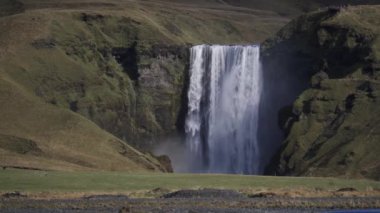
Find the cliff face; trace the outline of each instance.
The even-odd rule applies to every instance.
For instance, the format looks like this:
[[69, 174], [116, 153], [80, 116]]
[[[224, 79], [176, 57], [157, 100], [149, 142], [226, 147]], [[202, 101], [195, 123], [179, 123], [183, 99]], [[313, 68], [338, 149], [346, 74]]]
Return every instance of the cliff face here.
[[[149, 43], [145, 40], [146, 35], [141, 35], [140, 29], [142, 24], [129, 18], [121, 16], [113, 16], [97, 14], [78, 13], [74, 15], [74, 19], [68, 20], [63, 23], [52, 23], [52, 34], [50, 39], [56, 47], [64, 52], [68, 60], [74, 60], [84, 65], [87, 71], [83, 72], [83, 76], [62, 82], [60, 78], [51, 79], [48, 84], [37, 84], [36, 93], [48, 102], [61, 107], [67, 108], [84, 116], [93, 121], [107, 131], [137, 146], [145, 147], [144, 140], [148, 141], [159, 135], [164, 135], [177, 131], [177, 122], [181, 122], [181, 95], [184, 89], [187, 73], [187, 63], [189, 55], [187, 46], [174, 43], [161, 44], [157, 42]], [[74, 27], [72, 34], [66, 31]], [[74, 73], [76, 70], [66, 70]], [[38, 77], [38, 81], [44, 80]]]
[[187, 70], [188, 52], [186, 45], [146, 43], [145, 38], [140, 38], [138, 26], [142, 24], [122, 16], [113, 16], [94, 13], [77, 12], [72, 14], [55, 14], [54, 19], [44, 20], [43, 14], [35, 14], [34, 18], [46, 24], [44, 33], [33, 38], [23, 47], [26, 54], [21, 54], [3, 62], [4, 69], [12, 78], [49, 104], [70, 110], [83, 116], [94, 122], [102, 128], [120, 138], [135, 144], [143, 139], [148, 139], [154, 136], [167, 134], [176, 130], [176, 125], [180, 112], [182, 90], [185, 84], [185, 78]]
[[380, 179], [380, 163], [379, 150], [380, 132], [380, 104], [378, 98], [380, 91], [380, 32], [379, 23], [380, 6], [369, 7], [360, 6], [340, 9], [336, 8], [304, 15], [293, 21], [280, 31], [274, 38], [267, 41], [263, 44], [263, 53], [266, 79], [271, 79], [267, 85], [268, 93], [272, 95], [268, 103], [279, 118], [278, 126], [283, 130], [284, 141], [279, 151], [268, 170], [272, 173], [283, 175], [338, 176], [363, 177]]

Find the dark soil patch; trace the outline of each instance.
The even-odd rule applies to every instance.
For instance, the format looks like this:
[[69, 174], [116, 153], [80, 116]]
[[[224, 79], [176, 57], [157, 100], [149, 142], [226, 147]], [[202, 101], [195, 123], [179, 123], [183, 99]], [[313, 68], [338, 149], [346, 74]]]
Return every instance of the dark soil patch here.
[[91, 200], [127, 200], [128, 198], [128, 196], [124, 195], [94, 195], [92, 196], [88, 196], [84, 197], [84, 199]]
[[231, 190], [208, 189], [207, 189], [203, 189], [199, 190], [181, 190], [163, 195], [162, 198], [242, 198], [247, 197], [242, 194], [238, 192]]
[[26, 198], [27, 196], [17, 191], [13, 192], [9, 192], [2, 195], [2, 197], [7, 198]]
[[341, 188], [336, 191], [338, 192], [353, 192], [357, 191], [357, 189], [349, 187], [347, 188]]
[[268, 198], [276, 196], [276, 194], [271, 192], [264, 192], [260, 193], [248, 195], [249, 198]]
[[24, 154], [41, 155], [42, 151], [38, 146], [36, 142], [31, 140], [26, 139], [7, 135], [4, 135], [0, 134], [0, 148], [13, 152], [20, 154]]

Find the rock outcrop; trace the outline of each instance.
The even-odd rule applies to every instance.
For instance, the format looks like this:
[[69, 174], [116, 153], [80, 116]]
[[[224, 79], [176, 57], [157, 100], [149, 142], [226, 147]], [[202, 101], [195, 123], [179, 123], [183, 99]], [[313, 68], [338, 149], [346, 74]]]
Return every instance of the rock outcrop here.
[[[379, 147], [380, 137], [380, 104], [379, 100], [380, 90], [380, 6], [359, 6], [334, 9], [329, 9], [304, 15], [293, 21], [281, 30], [274, 38], [267, 41], [263, 44], [263, 53], [266, 79], [272, 79], [266, 86], [271, 97], [268, 104], [276, 108], [271, 112], [279, 112], [279, 124], [283, 132], [284, 141], [279, 151], [268, 168], [268, 173], [280, 175], [338, 176], [351, 177], [362, 177], [380, 179], [380, 151]], [[283, 93], [284, 88], [288, 93]]]
[[[169, 134], [177, 130], [177, 123], [183, 122], [179, 119], [183, 112], [181, 95], [185, 89], [188, 67], [187, 67], [189, 55], [187, 45], [165, 44], [154, 43], [146, 45], [144, 36], [139, 35], [139, 28], [140, 23], [124, 17], [82, 13], [78, 14], [79, 20], [73, 21], [84, 26], [84, 31], [89, 34], [81, 36], [64, 32], [70, 26], [53, 26], [53, 38], [56, 42], [57, 48], [62, 48], [67, 56], [84, 64], [94, 64], [93, 69], [98, 76], [73, 79], [68, 86], [55, 89], [50, 85], [40, 86], [37, 90], [45, 100], [55, 105], [66, 107], [90, 119], [107, 131], [141, 148], [145, 148], [150, 145], [143, 141], [152, 142], [156, 136]], [[58, 80], [50, 83], [62, 83]], [[114, 42], [108, 40], [113, 38]]]

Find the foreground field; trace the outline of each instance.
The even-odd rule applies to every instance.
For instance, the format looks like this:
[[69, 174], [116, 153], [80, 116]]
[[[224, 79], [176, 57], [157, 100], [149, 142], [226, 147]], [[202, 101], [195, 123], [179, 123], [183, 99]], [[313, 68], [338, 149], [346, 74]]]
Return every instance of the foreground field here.
[[66, 172], [44, 171], [36, 171], [12, 169], [0, 170], [0, 191], [4, 192], [15, 191], [19, 191], [31, 193], [44, 192], [61, 193], [76, 192], [82, 192], [93, 193], [97, 192], [120, 193], [126, 193], [135, 191], [150, 190], [159, 188], [170, 190], [208, 188], [233, 189], [242, 191], [251, 189], [256, 191], [265, 189], [272, 190], [301, 189], [306, 190], [330, 190], [335, 191], [342, 188], [352, 188], [362, 192], [380, 190], [380, 182], [367, 180], [359, 180], [327, 178], [277, 177], [230, 175], [200, 174], [175, 174], [145, 173], [135, 174], [120, 172]]
[[380, 182], [365, 180], [357, 180], [330, 178], [269, 177], [258, 176], [200, 174], [178, 174], [144, 173], [137, 174], [118, 172], [62, 172], [7, 169], [0, 171], [0, 212], [117, 212], [124, 207], [125, 212], [263, 212], [324, 212], [328, 210], [351, 209], [373, 209], [380, 208]]

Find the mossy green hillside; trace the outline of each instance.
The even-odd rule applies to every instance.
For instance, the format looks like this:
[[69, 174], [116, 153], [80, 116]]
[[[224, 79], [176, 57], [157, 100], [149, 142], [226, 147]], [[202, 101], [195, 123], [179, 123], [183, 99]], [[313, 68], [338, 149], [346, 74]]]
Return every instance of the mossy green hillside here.
[[121, 140], [99, 128], [96, 124], [68, 110], [58, 108], [47, 104], [43, 101], [3, 74], [0, 79], [0, 98], [1, 106], [0, 115], [2, 122], [0, 122], [1, 135], [0, 136], [0, 165], [3, 167], [11, 167], [47, 170], [89, 171], [94, 170], [139, 171], [165, 171], [165, 168], [161, 166], [158, 160], [151, 156], [145, 155], [131, 147]]

